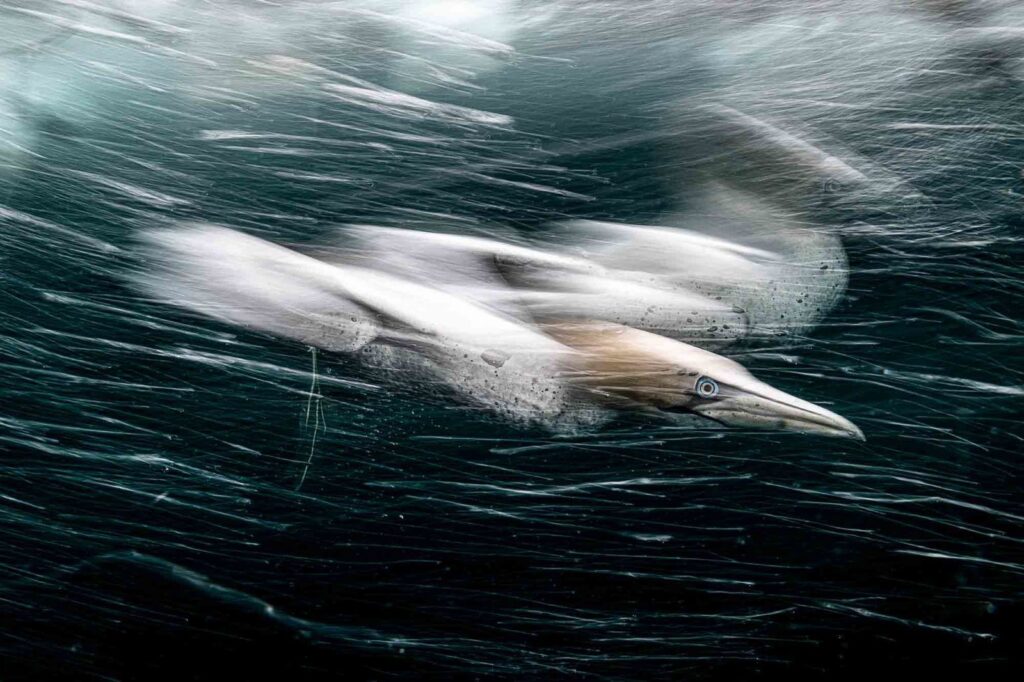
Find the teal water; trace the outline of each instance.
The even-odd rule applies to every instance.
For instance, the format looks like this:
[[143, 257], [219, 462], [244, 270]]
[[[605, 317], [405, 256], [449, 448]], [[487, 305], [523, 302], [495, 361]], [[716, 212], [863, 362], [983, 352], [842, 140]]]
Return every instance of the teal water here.
[[[0, 7], [0, 454], [0, 678], [207, 679], [271, 673], [299, 678], [465, 677], [646, 679], [851, 676], [876, 671], [1008, 675], [1020, 668], [1024, 628], [1022, 498], [1021, 164], [1024, 158], [1019, 11], [1011, 4], [949, 14], [925, 7], [776, 3], [740, 8], [720, 4], [490, 3], [485, 20], [438, 29], [388, 3], [298, 3], [291, 6], [111, 3], [106, 14], [58, 1]], [[510, 424], [459, 400], [448, 388], [189, 314], [142, 296], [127, 277], [148, 267], [135, 238], [144, 229], [198, 219], [310, 249], [337, 239], [337, 225], [355, 223], [477, 234], [496, 229], [543, 237], [568, 218], [663, 224], [697, 206], [695, 189], [710, 178], [762, 192], [843, 238], [850, 264], [850, 289], [821, 325], [806, 336], [732, 350], [762, 378], [851, 418], [868, 436], [865, 444], [785, 434], [670, 427], [635, 415], [572, 437]], [[698, 112], [715, 102], [770, 120], [863, 169], [877, 193], [831, 181], [812, 187], [706, 127]]]

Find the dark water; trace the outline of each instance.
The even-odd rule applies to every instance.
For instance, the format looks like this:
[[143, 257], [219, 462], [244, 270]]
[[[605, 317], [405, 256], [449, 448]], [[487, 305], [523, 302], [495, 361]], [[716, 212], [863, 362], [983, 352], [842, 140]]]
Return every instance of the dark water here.
[[[1, 12], [0, 121], [0, 329], [0, 675], [3, 679], [326, 678], [731, 679], [951, 672], [1000, 678], [1020, 671], [1024, 649], [1024, 504], [1022, 468], [1021, 161], [1024, 157], [1021, 16], [1013, 3], [946, 12], [943, 3], [748, 6], [587, 3], [491, 3], [488, 44], [400, 23], [400, 5], [357, 3], [327, 13], [319, 2], [286, 7], [119, 4], [118, 11], [160, 19], [159, 26], [57, 2], [13, 3]], [[214, 221], [295, 245], [329, 242], [340, 223], [542, 234], [567, 217], [661, 224], [690, 205], [690, 190], [710, 174], [774, 189], [790, 181], [729, 157], [736, 149], [702, 133], [692, 112], [711, 101], [782, 122], [915, 191], [865, 198], [842, 187], [798, 188], [801, 217], [841, 233], [850, 259], [850, 291], [809, 336], [735, 350], [746, 365], [775, 385], [848, 416], [866, 432], [866, 443], [770, 433], [675, 428], [627, 415], [598, 431], [565, 437], [511, 425], [455, 399], [447, 390], [370, 370], [353, 360], [193, 316], [141, 297], [125, 277], [142, 268], [133, 237], [140, 229], [186, 220]], [[392, 107], [323, 87], [355, 78], [421, 99]], [[430, 102], [500, 113], [509, 120], [483, 121]], [[971, 29], [1005, 28], [980, 46]], [[231, 30], [224, 14], [248, 18]]]

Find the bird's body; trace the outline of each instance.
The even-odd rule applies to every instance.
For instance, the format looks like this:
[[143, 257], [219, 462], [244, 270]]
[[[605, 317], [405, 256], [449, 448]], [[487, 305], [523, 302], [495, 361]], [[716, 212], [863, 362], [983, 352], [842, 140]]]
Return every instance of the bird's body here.
[[[332, 251], [329, 262], [221, 226], [194, 224], [146, 233], [153, 266], [135, 279], [153, 296], [212, 317], [334, 351], [359, 352], [369, 362], [444, 383], [465, 400], [488, 409], [512, 421], [539, 424], [555, 430], [577, 431], [606, 421], [615, 411], [636, 410], [666, 414], [687, 412], [723, 423], [861, 437], [860, 431], [842, 417], [764, 385], [734, 361], [694, 344], [712, 348], [738, 340], [748, 331], [743, 311], [683, 287], [633, 259], [627, 271], [545, 249], [457, 235], [359, 228], [347, 248]], [[727, 249], [725, 245], [689, 237], [701, 251]], [[729, 272], [700, 274], [703, 282], [728, 281]], [[658, 334], [643, 330], [655, 318]]]

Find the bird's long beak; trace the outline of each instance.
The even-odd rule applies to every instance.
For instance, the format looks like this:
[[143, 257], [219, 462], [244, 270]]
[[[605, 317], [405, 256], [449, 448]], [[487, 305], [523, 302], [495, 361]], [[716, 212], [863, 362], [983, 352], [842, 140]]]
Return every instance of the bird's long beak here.
[[835, 437], [851, 438], [861, 441], [865, 440], [863, 432], [849, 420], [829, 410], [781, 391], [748, 376], [745, 385], [717, 400], [691, 406], [693, 412], [730, 426], [781, 430]]

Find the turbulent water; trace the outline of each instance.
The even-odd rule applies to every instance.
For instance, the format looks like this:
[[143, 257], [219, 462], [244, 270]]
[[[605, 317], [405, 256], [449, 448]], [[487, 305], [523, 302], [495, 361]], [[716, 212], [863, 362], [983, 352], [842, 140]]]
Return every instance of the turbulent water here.
[[[936, 672], [1008, 677], [1024, 663], [1023, 280], [1024, 9], [1016, 2], [750, 2], [547, 0], [376, 0], [265, 2], [250, 0], [8, 0], [0, 5], [0, 670], [2, 679], [319, 678], [730, 679]], [[167, 304], [137, 282], [160, 272], [142, 234], [215, 224], [314, 254], [345, 247], [346, 233], [399, 227], [579, 250], [582, 220], [684, 229], [782, 250], [798, 260], [823, 251], [849, 279], [822, 311], [720, 350], [773, 386], [842, 414], [860, 427], [867, 441], [670, 422], [626, 410], [590, 427], [561, 430], [511, 419], [400, 363], [371, 363]], [[767, 315], [797, 304], [769, 288]]]

